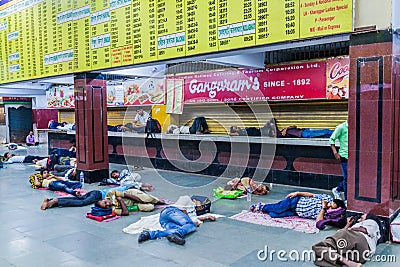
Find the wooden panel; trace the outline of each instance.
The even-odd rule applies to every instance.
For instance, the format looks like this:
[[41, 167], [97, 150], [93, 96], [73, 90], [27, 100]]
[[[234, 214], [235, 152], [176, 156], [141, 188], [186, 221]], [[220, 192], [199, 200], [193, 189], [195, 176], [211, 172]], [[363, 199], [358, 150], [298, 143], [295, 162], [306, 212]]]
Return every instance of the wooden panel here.
[[[107, 124], [115, 126], [116, 125], [125, 124], [133, 121], [134, 118], [136, 114], [136, 110], [134, 108], [124, 109], [126, 108], [122, 108], [118, 109], [108, 109], [107, 114]], [[72, 110], [68, 109], [69, 110], [59, 110], [59, 120], [62, 122], [67, 122], [74, 123], [75, 121], [75, 112], [72, 108]]]
[[323, 102], [302, 102], [292, 103], [254, 104], [249, 105], [243, 104], [236, 104], [232, 105], [216, 104], [186, 105], [183, 113], [180, 117], [180, 124], [191, 125], [195, 117], [200, 116], [206, 117], [210, 130], [216, 134], [226, 134], [229, 130], [230, 126], [234, 125], [238, 125], [242, 127], [262, 127], [268, 119], [274, 117], [277, 121], [277, 125], [279, 129], [293, 125], [297, 125], [300, 128], [315, 128], [319, 129], [324, 128], [334, 129], [339, 124], [346, 120], [348, 114], [347, 105], [347, 101], [333, 102], [321, 101]]
[[67, 110], [59, 110], [59, 121], [62, 122], [75, 123], [75, 110], [73, 109], [69, 109]]

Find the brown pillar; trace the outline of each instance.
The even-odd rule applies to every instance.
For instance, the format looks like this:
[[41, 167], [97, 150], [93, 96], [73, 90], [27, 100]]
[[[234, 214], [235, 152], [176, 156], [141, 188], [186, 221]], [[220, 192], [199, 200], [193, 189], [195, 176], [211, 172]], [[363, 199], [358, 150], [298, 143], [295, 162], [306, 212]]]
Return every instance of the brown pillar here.
[[85, 182], [91, 183], [101, 181], [102, 178], [108, 177], [109, 166], [108, 149], [107, 117], [106, 94], [106, 81], [104, 75], [98, 74], [80, 73], [75, 75], [75, 79], [74, 83], [75, 89], [75, 111], [76, 133], [77, 155], [77, 169], [85, 171]]
[[361, 212], [372, 212], [378, 215], [387, 216], [393, 215], [400, 208], [399, 195], [399, 134], [400, 118], [399, 109], [400, 89], [399, 74], [400, 67], [399, 56], [394, 54], [397, 36], [388, 31], [382, 31], [359, 34], [355, 34], [351, 37], [350, 56], [350, 82], [349, 115], [349, 151], [348, 174], [348, 202], [349, 210]]

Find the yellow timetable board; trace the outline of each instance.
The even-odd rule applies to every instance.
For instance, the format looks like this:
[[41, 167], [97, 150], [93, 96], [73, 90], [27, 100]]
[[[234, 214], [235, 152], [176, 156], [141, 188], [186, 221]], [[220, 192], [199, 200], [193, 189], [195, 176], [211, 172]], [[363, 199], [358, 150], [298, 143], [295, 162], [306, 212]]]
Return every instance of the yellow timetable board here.
[[57, 22], [56, 9], [57, 5], [56, 1], [51, 1], [47, 0], [43, 1], [42, 8], [42, 16], [43, 16], [41, 28], [42, 28], [42, 42], [43, 52], [44, 68], [43, 72], [44, 76], [53, 76], [58, 74], [58, 65], [57, 67], [58, 60], [58, 45], [57, 26]]
[[245, 48], [326, 35], [345, 33], [353, 31], [353, 0], [10, 0], [0, 1], [0, 83], [86, 71], [105, 69], [183, 57]]
[[158, 52], [157, 47], [157, 0], [133, 0], [132, 7], [133, 5], [133, 20], [132, 24], [133, 28], [132, 35], [133, 33], [133, 63], [142, 63], [147, 62], [156, 61]]
[[111, 58], [112, 66], [115, 67], [116, 66], [129, 65], [133, 64], [132, 47], [133, 49], [132, 28], [132, 1], [110, 1], [110, 27], [111, 49]]
[[74, 64], [74, 71], [79, 72], [84, 71], [91, 68], [91, 58], [90, 35], [90, 4], [89, 0], [84, 1], [76, 1], [73, 8], [72, 13], [73, 22], [72, 26], [74, 42], [73, 41]]
[[340, 0], [300, 0], [300, 12], [301, 18], [300, 37], [303, 38], [326, 35], [331, 34], [335, 34], [352, 31], [353, 27], [351, 18], [353, 10], [352, 1]]
[[163, 59], [176, 58], [185, 56], [186, 35], [185, 30], [185, 24], [184, 24], [186, 15], [185, 2], [187, 1], [181, 0], [177, 0], [173, 1], [167, 0], [158, 0], [156, 12], [157, 12], [157, 41], [158, 59]]
[[186, 23], [185, 27], [186, 31], [186, 55], [195, 55], [205, 53], [215, 52], [218, 51], [218, 28], [217, 24], [218, 14], [218, 7], [217, 0], [210, 0], [205, 1], [201, 0], [194, 0], [192, 1], [187, 1], [186, 6]]
[[57, 69], [58, 74], [65, 74], [70, 73], [74, 71], [74, 64], [73, 45], [75, 40], [73, 35], [73, 31], [72, 10], [74, 5], [73, 0], [57, 0], [56, 13], [57, 11], [56, 24], [57, 22], [56, 30], [57, 42], [56, 51], [58, 52]]
[[256, 21], [256, 1], [252, 0], [218, 0], [218, 17], [217, 21], [218, 25], [218, 46], [219, 50], [227, 50], [245, 47], [250, 47], [255, 45]]
[[91, 59], [91, 63], [92, 69], [102, 69], [111, 67], [111, 42], [110, 19], [110, 1], [103, 0], [99, 1], [91, 0], [90, 29], [90, 39]]
[[256, 44], [259, 45], [297, 39], [300, 37], [299, 28], [299, 1], [293, 0], [283, 0], [279, 1], [271, 0], [257, 0], [256, 3], [257, 14], [256, 23]]

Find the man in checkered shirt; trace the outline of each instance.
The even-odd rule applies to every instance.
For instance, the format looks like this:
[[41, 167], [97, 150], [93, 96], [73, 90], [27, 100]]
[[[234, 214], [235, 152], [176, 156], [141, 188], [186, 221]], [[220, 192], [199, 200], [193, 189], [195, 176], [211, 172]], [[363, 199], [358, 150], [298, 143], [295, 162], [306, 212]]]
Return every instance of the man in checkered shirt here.
[[268, 213], [271, 217], [275, 218], [279, 217], [296, 216], [307, 218], [317, 219], [320, 215], [326, 211], [341, 208], [346, 208], [344, 202], [338, 199], [334, 199], [330, 196], [325, 194], [315, 194], [307, 192], [292, 192], [287, 195], [285, 199], [277, 203], [273, 204], [267, 204], [259, 203], [251, 206], [250, 210], [254, 212], [261, 211], [264, 213]]

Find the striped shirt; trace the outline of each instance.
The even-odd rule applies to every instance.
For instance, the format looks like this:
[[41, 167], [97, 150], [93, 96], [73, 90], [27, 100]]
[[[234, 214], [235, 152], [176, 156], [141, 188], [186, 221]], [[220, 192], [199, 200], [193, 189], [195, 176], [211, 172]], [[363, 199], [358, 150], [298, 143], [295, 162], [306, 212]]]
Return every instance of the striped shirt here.
[[296, 206], [296, 212], [300, 217], [316, 219], [318, 216], [322, 208], [322, 201], [325, 200], [329, 203], [330, 202], [334, 200], [331, 196], [324, 194], [317, 194], [313, 197], [300, 197], [300, 198]]

